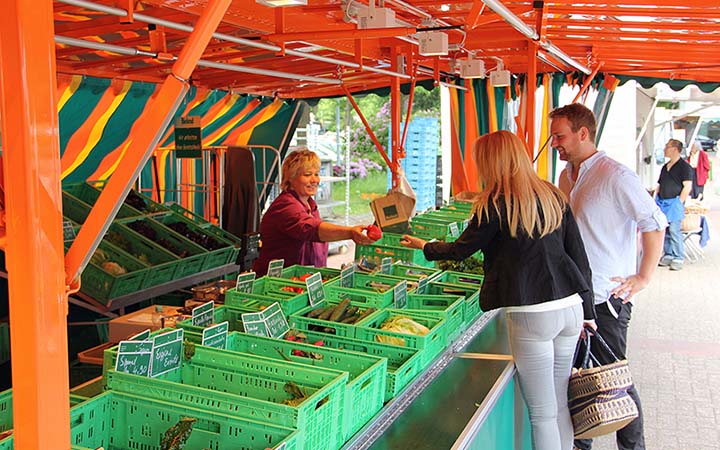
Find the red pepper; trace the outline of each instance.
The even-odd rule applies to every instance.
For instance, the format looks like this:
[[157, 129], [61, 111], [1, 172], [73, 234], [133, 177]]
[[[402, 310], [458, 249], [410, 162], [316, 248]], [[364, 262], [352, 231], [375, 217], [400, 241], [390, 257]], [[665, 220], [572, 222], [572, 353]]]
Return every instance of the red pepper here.
[[321, 340], [315, 341], [313, 345], [318, 346], [324, 346], [324, 342]]
[[382, 232], [380, 228], [373, 224], [374, 225], [369, 225], [365, 228], [367, 231], [367, 236], [374, 241], [376, 241], [382, 238]]

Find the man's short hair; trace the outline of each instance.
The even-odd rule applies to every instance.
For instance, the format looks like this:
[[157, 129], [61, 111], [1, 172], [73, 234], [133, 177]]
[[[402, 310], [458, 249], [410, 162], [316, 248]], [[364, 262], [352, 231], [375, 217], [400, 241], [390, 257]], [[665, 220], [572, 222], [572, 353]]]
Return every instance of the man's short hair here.
[[666, 146], [670, 146], [675, 148], [680, 152], [682, 152], [684, 146], [682, 142], [680, 140], [674, 139], [670, 139], [666, 145]]
[[596, 120], [592, 111], [583, 105], [578, 103], [574, 103], [556, 109], [549, 113], [549, 118], [552, 119], [559, 117], [563, 117], [568, 120], [571, 130], [576, 133], [579, 131], [581, 127], [585, 127], [589, 133], [590, 140], [594, 142], [596, 135]]

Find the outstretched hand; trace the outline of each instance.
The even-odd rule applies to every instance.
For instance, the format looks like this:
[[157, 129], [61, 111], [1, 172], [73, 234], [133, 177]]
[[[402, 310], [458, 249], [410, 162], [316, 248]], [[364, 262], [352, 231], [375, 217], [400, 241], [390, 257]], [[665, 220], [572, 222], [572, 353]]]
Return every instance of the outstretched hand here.
[[369, 237], [364, 233], [365, 227], [358, 225], [350, 227], [351, 237], [354, 242], [359, 245], [367, 245], [371, 244], [375, 241]]
[[400, 241], [400, 244], [406, 247], [410, 248], [419, 249], [423, 249], [426, 241], [420, 238], [408, 235], [403, 235]]

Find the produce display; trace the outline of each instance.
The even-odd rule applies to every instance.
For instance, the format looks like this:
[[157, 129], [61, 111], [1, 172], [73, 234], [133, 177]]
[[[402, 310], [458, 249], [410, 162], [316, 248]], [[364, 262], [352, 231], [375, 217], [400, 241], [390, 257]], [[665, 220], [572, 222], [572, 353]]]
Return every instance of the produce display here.
[[[426, 327], [405, 316], [393, 316], [381, 324], [380, 329], [386, 331], [417, 336], [425, 336], [431, 331]], [[380, 335], [377, 335], [375, 339], [379, 342], [395, 345], [404, 346], [405, 342], [404, 338]]]
[[[305, 314], [305, 317], [351, 325], [358, 322], [376, 311], [376, 308], [370, 307], [361, 310], [358, 306], [351, 306], [349, 299], [344, 299], [335, 305], [322, 306], [314, 309]], [[335, 330], [333, 329], [316, 325], [310, 325], [309, 330], [314, 331], [329, 332], [334, 334]]]
[[175, 222], [167, 225], [167, 226], [183, 236], [204, 248], [211, 251], [219, 249], [227, 246], [227, 244], [223, 244], [213, 237], [209, 235], [200, 233], [191, 229], [185, 222]]
[[92, 256], [90, 261], [94, 264], [110, 274], [116, 276], [125, 274], [128, 272], [127, 269], [122, 266], [118, 263], [109, 259], [109, 258], [102, 249], [97, 249]]
[[133, 247], [131, 243], [121, 234], [115, 231], [109, 231], [106, 235], [106, 239], [111, 243], [122, 249], [139, 260], [145, 263], [150, 264], [149, 257], [145, 254], [137, 254], [133, 251]]
[[143, 220], [137, 220], [127, 224], [127, 226], [152, 241], [160, 245], [180, 257], [183, 258], [187, 257], [191, 255], [189, 251], [183, 249], [179, 249], [167, 240], [162, 237]]
[[163, 435], [160, 444], [161, 450], [182, 450], [190, 436], [193, 426], [198, 419], [190, 417], [182, 417], [177, 423], [166, 431]]
[[472, 256], [460, 261], [454, 261], [446, 260], [438, 262], [438, 267], [442, 270], [470, 273], [471, 274], [475, 274], [484, 275], [483, 261], [473, 256]]

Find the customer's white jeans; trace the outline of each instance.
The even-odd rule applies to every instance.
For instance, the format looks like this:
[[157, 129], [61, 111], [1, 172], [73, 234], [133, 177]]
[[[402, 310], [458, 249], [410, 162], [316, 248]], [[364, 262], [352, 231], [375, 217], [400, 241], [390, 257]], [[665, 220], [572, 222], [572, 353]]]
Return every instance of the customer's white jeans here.
[[571, 450], [573, 443], [573, 429], [568, 407], [567, 391], [573, 356], [583, 321], [583, 312], [582, 305], [576, 305], [562, 309], [540, 312], [507, 312], [507, 318], [511, 350], [515, 361], [520, 388], [528, 408], [531, 425], [533, 450]]

